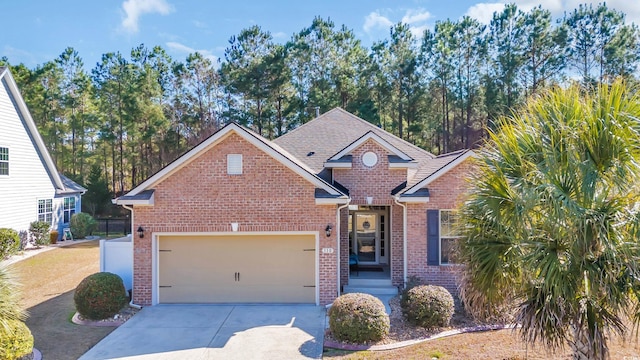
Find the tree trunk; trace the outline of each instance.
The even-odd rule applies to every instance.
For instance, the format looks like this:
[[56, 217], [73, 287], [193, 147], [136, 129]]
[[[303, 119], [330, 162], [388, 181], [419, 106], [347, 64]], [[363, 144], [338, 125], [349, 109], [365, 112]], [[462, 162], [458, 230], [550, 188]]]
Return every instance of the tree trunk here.
[[596, 353], [591, 345], [589, 339], [588, 330], [585, 326], [580, 327], [572, 324], [573, 340], [568, 342], [572, 351], [572, 359], [577, 360], [603, 360], [607, 358], [607, 352], [605, 343], [600, 345], [601, 349], [600, 354]]

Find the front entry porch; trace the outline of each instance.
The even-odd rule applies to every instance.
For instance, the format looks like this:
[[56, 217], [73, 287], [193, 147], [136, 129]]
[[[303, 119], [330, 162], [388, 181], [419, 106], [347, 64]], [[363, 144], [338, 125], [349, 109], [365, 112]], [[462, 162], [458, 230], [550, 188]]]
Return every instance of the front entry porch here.
[[390, 206], [373, 206], [351, 205], [349, 209], [348, 217], [344, 218], [348, 224], [348, 249], [349, 265], [343, 269], [348, 273], [348, 281], [343, 287], [343, 293], [354, 292], [359, 292], [380, 295], [380, 294], [391, 295], [397, 294], [397, 287], [392, 285], [392, 266], [394, 266], [390, 252], [391, 248], [391, 215]]

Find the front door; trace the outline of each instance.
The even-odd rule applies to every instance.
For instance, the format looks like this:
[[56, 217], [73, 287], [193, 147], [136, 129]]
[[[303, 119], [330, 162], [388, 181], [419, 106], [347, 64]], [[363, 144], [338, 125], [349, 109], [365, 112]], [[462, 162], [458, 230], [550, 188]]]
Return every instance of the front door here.
[[383, 264], [388, 263], [387, 256], [385, 249], [386, 245], [385, 212], [375, 211], [356, 211], [351, 214], [349, 227], [351, 243], [351, 252], [357, 253], [360, 264]]

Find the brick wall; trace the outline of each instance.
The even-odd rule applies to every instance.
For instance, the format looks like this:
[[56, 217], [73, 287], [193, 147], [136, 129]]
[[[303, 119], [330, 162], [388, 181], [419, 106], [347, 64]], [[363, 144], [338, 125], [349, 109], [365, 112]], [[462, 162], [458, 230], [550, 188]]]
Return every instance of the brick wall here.
[[[372, 205], [389, 205], [393, 204], [393, 200], [390, 194], [393, 189], [403, 182], [407, 180], [407, 170], [403, 169], [389, 168], [388, 156], [390, 153], [371, 139], [369, 139], [350, 153], [353, 157], [352, 165], [352, 169], [333, 169], [333, 179], [338, 182], [350, 190], [351, 204], [363, 205], [367, 205], [366, 197], [373, 197]], [[370, 168], [365, 166], [362, 162], [362, 155], [370, 150], [378, 155], [378, 163]]]
[[[353, 157], [351, 169], [333, 169], [333, 179], [348, 188], [352, 205], [368, 205], [366, 197], [373, 197], [372, 206], [393, 206], [389, 215], [391, 219], [391, 234], [390, 245], [391, 253], [390, 262], [393, 284], [398, 285], [402, 284], [403, 265], [402, 244], [403, 240], [402, 231], [402, 208], [394, 204], [391, 191], [400, 184], [407, 180], [407, 169], [389, 168], [388, 157], [391, 153], [370, 138], [350, 153]], [[349, 253], [348, 232], [348, 213], [345, 209], [341, 214], [342, 225], [341, 248], [341, 285], [348, 284], [349, 267], [348, 262]], [[362, 155], [370, 151], [376, 153], [378, 160], [377, 164], [372, 167], [365, 166], [362, 162]]]
[[[315, 186], [235, 133], [231, 133], [214, 147], [204, 152], [181, 169], [168, 177], [155, 187], [155, 205], [151, 207], [134, 207], [134, 229], [141, 225], [147, 233], [143, 239], [135, 238], [134, 261], [134, 302], [141, 305], [151, 305], [152, 265], [151, 234], [157, 232], [231, 232], [231, 222], [238, 222], [240, 232], [292, 231], [319, 231], [319, 283], [320, 303], [324, 305], [333, 301], [336, 295], [336, 254], [322, 254], [321, 248], [336, 248], [336, 231], [328, 238], [323, 231], [329, 223], [335, 230], [336, 206], [316, 206], [314, 195]], [[227, 175], [226, 159], [228, 154], [243, 154], [243, 175]]]
[[457, 283], [460, 265], [427, 266], [427, 217], [426, 213], [428, 209], [455, 209], [462, 204], [466, 192], [468, 188], [467, 177], [471, 170], [472, 160], [466, 160], [427, 186], [430, 194], [430, 199], [428, 203], [420, 204], [409, 204], [407, 209], [408, 229], [408, 276], [417, 276], [428, 283], [445, 287], [454, 294], [458, 293]]

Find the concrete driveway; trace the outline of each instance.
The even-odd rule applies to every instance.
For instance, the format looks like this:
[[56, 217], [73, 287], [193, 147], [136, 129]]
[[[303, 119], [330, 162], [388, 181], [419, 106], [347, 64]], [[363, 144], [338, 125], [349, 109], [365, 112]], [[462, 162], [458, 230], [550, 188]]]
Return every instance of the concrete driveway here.
[[325, 326], [325, 308], [311, 305], [159, 305], [144, 308], [133, 318], [110, 334], [81, 357], [80, 360], [109, 359], [284, 359], [321, 359]]

